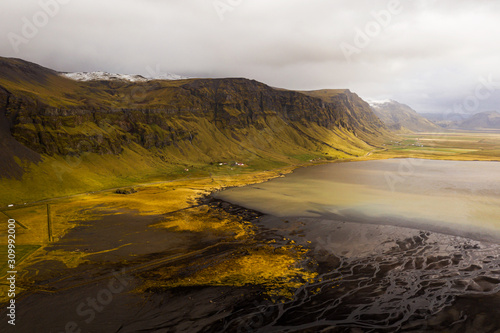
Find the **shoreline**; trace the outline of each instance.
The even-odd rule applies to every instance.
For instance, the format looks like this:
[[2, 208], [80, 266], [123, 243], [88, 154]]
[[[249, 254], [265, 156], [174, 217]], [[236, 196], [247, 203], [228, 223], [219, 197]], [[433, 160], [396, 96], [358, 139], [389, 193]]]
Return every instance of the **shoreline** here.
[[[322, 160], [284, 166], [276, 169], [262, 170], [255, 170], [248, 173], [241, 173], [228, 176], [238, 178], [248, 175], [259, 175], [265, 173], [280, 173], [285, 174], [290, 173], [297, 169], [319, 165], [335, 163], [358, 162], [376, 160], [402, 159], [411, 158], [427, 160], [452, 161], [475, 162], [500, 162], [500, 158], [494, 157], [474, 158], [472, 159], [466, 156], [461, 156], [457, 155], [451, 156], [440, 156], [429, 154], [407, 154], [401, 153], [394, 155], [386, 155], [385, 153], [392, 151], [385, 148], [381, 148], [377, 150], [368, 152], [367, 155], [331, 160], [326, 159]], [[214, 176], [207, 175], [196, 177], [172, 178], [150, 182], [132, 182], [117, 187], [103, 188], [87, 191], [79, 192], [67, 195], [44, 198], [33, 201], [27, 201], [26, 204], [19, 202], [10, 202], [13, 200], [5, 200], [5, 206], [0, 207], [1, 211], [7, 211], [25, 207], [35, 206], [41, 204], [61, 200], [84, 196], [91, 194], [106, 192], [129, 187], [145, 187], [158, 184], [173, 183], [192, 180], [194, 181], [211, 179]], [[244, 184], [234, 186], [241, 186], [252, 185], [253, 183], [249, 182]], [[223, 173], [215, 175], [216, 178], [225, 176]], [[277, 175], [267, 179], [270, 180], [281, 175]], [[233, 187], [228, 185], [221, 190]], [[9, 208], [6, 203], [15, 205]]]
[[[38, 295], [42, 289], [62, 290], [57, 285], [71, 275], [70, 280], [78, 281], [80, 275], [85, 275], [82, 270], [86, 266], [93, 271], [92, 276], [100, 276], [102, 269], [109, 269], [125, 261], [130, 268], [139, 265], [155, 253], [167, 258], [172, 257], [173, 261], [159, 261], [156, 266], [148, 264], [148, 268], [140, 271], [131, 270], [138, 281], [136, 293], [147, 295], [150, 290], [166, 290], [184, 288], [198, 288], [202, 286], [225, 287], [232, 288], [235, 284], [241, 287], [262, 275], [263, 286], [257, 283], [249, 286], [259, 289], [262, 294], [288, 292], [288, 283], [294, 285], [298, 282], [284, 281], [273, 286], [273, 280], [283, 274], [290, 280], [294, 276], [311, 274], [294, 265], [303, 256], [299, 249], [294, 247], [279, 249], [278, 244], [269, 244], [255, 228], [249, 224], [262, 214], [221, 201], [221, 207], [210, 202], [210, 194], [221, 188], [221, 184], [228, 186], [259, 183], [281, 175], [288, 170], [275, 171], [232, 177], [223, 184], [221, 180], [214, 184], [211, 178], [199, 179], [182, 184], [178, 182], [138, 188], [138, 192], [124, 195], [109, 191], [83, 196], [84, 201], [75, 197], [58, 204], [68, 211], [85, 204], [90, 208], [91, 216], [79, 215], [75, 216], [77, 223], [61, 230], [55, 242], [45, 244], [32, 256], [19, 264], [19, 285], [23, 290], [16, 298], [22, 304]], [[237, 264], [243, 264], [240, 259], [257, 260], [258, 266], [248, 272], [249, 276], [239, 277], [233, 273], [229, 274], [226, 281], [210, 280], [214, 277], [200, 275], [191, 282], [176, 277], [188, 272], [192, 275], [203, 271], [206, 264], [203, 252], [197, 253], [198, 249], [208, 252], [214, 265], [224, 258]], [[152, 268], [177, 266], [179, 272], [168, 273], [160, 279], [149, 275]], [[158, 191], [171, 197], [162, 197], [151, 204], [160, 210], [150, 211], [148, 207], [143, 207], [140, 198], [147, 200], [158, 195]], [[171, 207], [166, 211], [162, 204], [169, 198], [177, 198], [178, 202], [171, 202]], [[135, 245], [121, 238], [140, 232], [139, 236], [133, 236]], [[282, 271], [273, 272], [282, 260]], [[62, 209], [53, 201], [57, 214]], [[108, 234], [109, 229], [117, 230], [114, 235]], [[143, 249], [145, 243], [154, 243]], [[139, 231], [144, 227], [151, 232]], [[99, 263], [107, 263], [101, 269]], [[172, 281], [165, 284], [165, 278]], [[48, 280], [55, 283], [46, 285]], [[95, 234], [104, 236], [96, 238]]]
[[[363, 327], [363, 320], [348, 317], [347, 313], [363, 314], [363, 308], [370, 305], [361, 301], [370, 298], [374, 302], [381, 297], [379, 291], [395, 287], [385, 279], [392, 276], [407, 289], [394, 300], [383, 303], [399, 316], [407, 314], [397, 312], [408, 306], [406, 293], [414, 294], [426, 306], [411, 308], [418, 328], [445, 329], [449, 323], [439, 315], [465, 309], [469, 301], [459, 306], [456, 300], [467, 299], [473, 294], [486, 297], [497, 291], [495, 284], [500, 285], [500, 277], [488, 271], [488, 256], [498, 257], [498, 246], [427, 231], [396, 226], [294, 217], [276, 217], [213, 198], [213, 194], [226, 189], [265, 182], [283, 175], [283, 169], [236, 176], [189, 179], [138, 187], [138, 193], [120, 195], [109, 190], [61, 201], [67, 212], [84, 204], [96, 212], [89, 216], [76, 216], [78, 223], [62, 231], [59, 241], [37, 252], [36, 256], [47, 263], [41, 266], [33, 259], [20, 268], [51, 270], [60, 267], [59, 277], [50, 289], [60, 291], [60, 296], [40, 293], [44, 282], [55, 277], [49, 275], [33, 280], [42, 285], [19, 296], [19, 300], [24, 307], [35, 302], [48, 305], [46, 311], [38, 304], [33, 315], [55, 319], [52, 328], [61, 329], [57, 318], [51, 317], [49, 303], [72, 311], [86, 295], [99, 292], [96, 288], [84, 285], [68, 290], [61, 288], [71, 282], [80, 285], [85, 275], [99, 276], [116, 267], [144, 267], [128, 271], [133, 282], [127, 292], [116, 296], [123, 316], [113, 320], [123, 320], [128, 328], [139, 327], [160, 328], [146, 314], [134, 317], [137, 310], [158, 315], [163, 311], [172, 314], [170, 328], [174, 329], [190, 318], [175, 310], [176, 303], [201, 314], [192, 325], [203, 325], [207, 331], [227, 331], [243, 328], [259, 332], [278, 329], [273, 324], [281, 321], [288, 328], [320, 329], [332, 326], [347, 327]], [[73, 268], [67, 264], [80, 246], [74, 243], [74, 239], [88, 239], [89, 231], [121, 230], [122, 235], [142, 231], [141, 227], [151, 231], [136, 239], [136, 247], [118, 242], [123, 237], [118, 231], [100, 240], [112, 251], [99, 248], [99, 243], [77, 253], [81, 258]], [[382, 313], [378, 313], [366, 327], [383, 331], [403, 325], [403, 321], [388, 322]], [[326, 304], [332, 309], [327, 320], [316, 311], [313, 303]], [[430, 279], [443, 284], [431, 294], [420, 294]], [[429, 314], [423, 316], [418, 312], [428, 307], [436, 296], [451, 295], [434, 304]], [[232, 309], [221, 317], [213, 316], [214, 311], [221, 308]], [[154, 302], [139, 309], [136, 302], [148, 298]], [[92, 325], [103, 325], [110, 317], [105, 314]], [[364, 283], [367, 276], [373, 282], [362, 290], [356, 285]], [[421, 285], [416, 287], [409, 277], [416, 273]], [[72, 257], [56, 256], [43, 256], [63, 252]], [[295, 313], [293, 309], [310, 314], [306, 318]], [[305, 166], [286, 168], [287, 174]], [[439, 278], [423, 278], [421, 274], [433, 274]], [[330, 302], [345, 299], [345, 306]], [[444, 288], [451, 283], [458, 291]], [[482, 313], [490, 314], [486, 308], [477, 308]], [[313, 164], [342, 163], [346, 160]], [[66, 267], [53, 266], [58, 261]], [[135, 323], [127, 322], [132, 315]], [[192, 246], [197, 246], [200, 252], [196, 252]], [[356, 267], [366, 267], [358, 272]], [[63, 282], [71, 272], [68, 282]], [[496, 323], [496, 318], [486, 320]], [[64, 320], [66, 312], [59, 316]], [[444, 277], [451, 272], [453, 277]], [[154, 244], [146, 245], [146, 240]]]

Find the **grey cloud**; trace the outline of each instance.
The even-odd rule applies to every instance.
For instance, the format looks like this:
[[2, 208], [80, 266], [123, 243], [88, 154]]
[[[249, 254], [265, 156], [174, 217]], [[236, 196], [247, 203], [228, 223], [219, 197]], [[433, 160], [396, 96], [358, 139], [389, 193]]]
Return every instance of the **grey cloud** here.
[[[375, 20], [374, 13], [387, 12], [390, 1], [370, 0], [351, 1], [314, 0], [218, 0], [148, 1], [130, 0], [69, 0], [28, 43], [20, 45], [16, 54], [7, 37], [9, 32], [21, 34], [23, 16], [30, 20], [41, 9], [39, 0], [3, 0], [0, 17], [0, 55], [23, 58], [62, 71], [84, 71], [103, 70], [112, 72], [148, 74], [147, 67], [195, 77], [248, 77], [279, 87], [294, 89], [348, 88], [365, 98], [393, 98], [424, 112], [445, 111], [471, 94], [480, 77], [491, 75], [500, 82], [500, 69], [497, 65], [500, 46], [494, 39], [500, 31], [500, 5], [497, 1], [431, 0], [400, 1], [402, 9], [401, 14], [391, 15], [389, 25], [370, 38], [366, 46], [357, 47], [354, 39], [358, 30], [364, 31]], [[482, 100], [477, 111], [497, 109], [496, 91], [489, 100]], [[339, 46], [344, 42], [359, 49], [348, 62]], [[222, 20], [214, 5], [227, 4]], [[40, 0], [45, 3], [63, 0]]]

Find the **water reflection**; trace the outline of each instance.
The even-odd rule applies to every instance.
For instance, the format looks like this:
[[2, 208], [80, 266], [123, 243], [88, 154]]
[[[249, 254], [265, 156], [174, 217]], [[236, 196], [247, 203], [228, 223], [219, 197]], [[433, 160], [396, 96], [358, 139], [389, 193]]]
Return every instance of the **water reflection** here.
[[299, 169], [283, 178], [275, 179], [266, 183], [223, 191], [216, 196], [224, 200], [276, 216], [289, 216], [318, 217], [368, 223], [388, 224], [425, 229], [487, 240], [500, 240], [500, 162], [446, 161], [410, 159], [394, 159], [392, 160], [368, 161], [330, 164]]

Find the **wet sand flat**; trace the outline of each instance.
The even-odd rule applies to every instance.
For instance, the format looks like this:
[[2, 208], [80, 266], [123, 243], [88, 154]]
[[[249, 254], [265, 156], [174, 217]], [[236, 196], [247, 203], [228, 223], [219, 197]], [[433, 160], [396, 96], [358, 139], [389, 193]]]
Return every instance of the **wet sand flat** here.
[[[500, 320], [496, 314], [500, 298], [500, 248], [498, 244], [478, 241], [462, 237], [402, 227], [327, 220], [315, 218], [278, 217], [267, 215], [258, 222], [259, 226], [278, 239], [289, 239], [310, 248], [309, 254], [317, 265], [315, 269], [320, 273], [316, 281], [299, 289], [292, 298], [279, 305], [269, 305], [265, 313], [271, 313], [260, 325], [253, 326], [255, 332], [376, 332], [495, 332], [500, 329]], [[259, 319], [263, 311], [247, 310]]]
[[[108, 193], [76, 202], [94, 208], [91, 218], [80, 222], [54, 242], [35, 254], [23, 268], [21, 285], [27, 289], [19, 296], [19, 328], [24, 331], [65, 331], [66, 325], [75, 325], [84, 332], [338, 332], [497, 332], [500, 328], [497, 309], [500, 304], [500, 248], [494, 234], [495, 224], [479, 230], [463, 228], [467, 219], [483, 215], [483, 221], [494, 221], [498, 217], [495, 205], [498, 191], [495, 164], [486, 165], [475, 179], [464, 177], [459, 165], [428, 163], [425, 169], [413, 169], [416, 181], [399, 170], [400, 165], [415, 165], [420, 161], [390, 160], [321, 165], [297, 170], [292, 174], [259, 184], [232, 188], [207, 195], [218, 188], [205, 180], [193, 188], [193, 183], [175, 186], [145, 188], [126, 196]], [[461, 206], [469, 198], [480, 207], [492, 207], [486, 215], [470, 214], [460, 222], [428, 219], [433, 210], [415, 216], [412, 212], [403, 220], [399, 213], [412, 206], [404, 200], [432, 197], [429, 201], [436, 201], [441, 196], [451, 200], [458, 192]], [[150, 201], [159, 196], [170, 198], [181, 189], [185, 198], [166, 208], [162, 200]], [[387, 172], [403, 177], [392, 189], [385, 177]], [[383, 206], [383, 215], [368, 204], [372, 200]], [[80, 255], [77, 265], [69, 266], [67, 258]], [[227, 181], [226, 185], [242, 186], [245, 182]], [[92, 308], [89, 302], [98, 299], [101, 307]], [[428, 170], [432, 178], [426, 181], [424, 170]], [[398, 199], [403, 205], [390, 209]], [[62, 254], [62, 261], [54, 254]]]
[[[288, 292], [304, 283], [303, 276], [315, 274], [304, 270], [298, 265], [303, 253], [291, 246], [282, 247], [278, 244], [269, 244], [252, 223], [263, 214], [206, 197], [209, 193], [224, 186], [240, 185], [266, 180], [287, 170], [227, 177], [195, 179], [144, 185], [124, 195], [113, 190], [87, 194], [52, 202], [54, 224], [58, 230], [54, 241], [45, 244], [19, 265], [16, 296], [17, 316], [16, 328], [0, 321], [0, 331], [11, 332], [119, 332], [156, 331], [199, 332], [219, 329], [236, 304], [246, 304], [269, 297], [269, 292]], [[31, 227], [46, 221], [38, 215], [41, 209], [28, 209], [10, 212]], [[41, 227], [19, 232], [19, 241], [26, 243], [41, 238], [32, 237], [32, 230], [38, 231]], [[0, 315], [5, 316], [6, 312], [3, 306]]]
[[309, 248], [309, 254], [320, 274], [317, 281], [297, 291], [294, 298], [279, 306], [271, 306], [272, 315], [254, 330], [258, 332], [391, 332], [500, 332], [500, 321], [495, 313], [500, 300], [500, 247], [498, 242], [500, 183], [500, 162], [460, 162], [402, 159], [322, 165], [296, 170], [293, 174], [261, 184], [227, 190], [216, 194], [215, 197], [267, 213], [258, 223], [259, 227], [268, 231], [268, 237], [291, 241]]

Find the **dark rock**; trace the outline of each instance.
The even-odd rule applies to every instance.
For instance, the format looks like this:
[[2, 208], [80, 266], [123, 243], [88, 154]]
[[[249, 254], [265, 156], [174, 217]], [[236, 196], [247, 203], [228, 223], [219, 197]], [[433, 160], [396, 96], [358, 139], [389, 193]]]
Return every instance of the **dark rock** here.
[[138, 191], [133, 188], [126, 188], [124, 189], [117, 189], [115, 192], [115, 193], [120, 194], [130, 194], [135, 193]]

